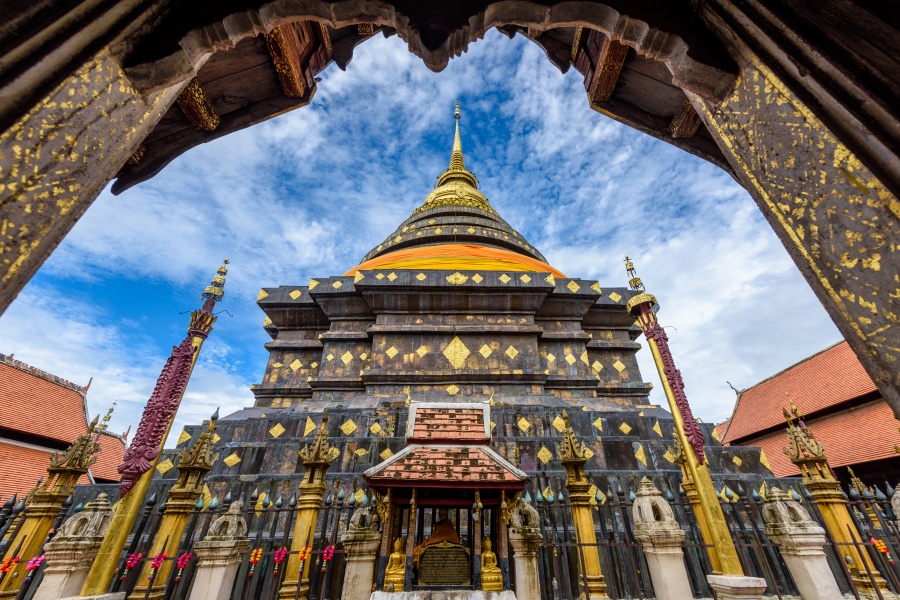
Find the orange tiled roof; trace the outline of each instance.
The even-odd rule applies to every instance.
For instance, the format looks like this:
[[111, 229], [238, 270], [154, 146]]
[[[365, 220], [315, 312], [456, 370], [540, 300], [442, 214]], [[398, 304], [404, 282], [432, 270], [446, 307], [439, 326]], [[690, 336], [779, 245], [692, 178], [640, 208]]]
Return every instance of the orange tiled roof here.
[[122, 462], [125, 451], [125, 444], [120, 438], [105, 435], [101, 435], [99, 439], [100, 449], [96, 456], [96, 462], [90, 468], [91, 475], [97, 480], [103, 480], [111, 482], [118, 482], [122, 476], [118, 473], [117, 468]]
[[[41, 449], [28, 445], [11, 444], [0, 442], [0, 504], [15, 493], [20, 499], [32, 489], [40, 478], [46, 479], [48, 475], [47, 469], [50, 464], [50, 459], [54, 451]], [[113, 466], [113, 477], [99, 476], [100, 480], [118, 481], [120, 477]], [[122, 443], [114, 438], [103, 438], [114, 448]], [[85, 475], [79, 479], [78, 484], [82, 485], [91, 483], [89, 477]], [[97, 479], [96, 463], [91, 469], [91, 474]], [[124, 452], [124, 447], [116, 463], [119, 463]]]
[[782, 408], [788, 406], [788, 399], [792, 398], [802, 413], [809, 415], [851, 399], [876, 391], [876, 387], [847, 343], [843, 341], [763, 381], [741, 393], [723, 442], [733, 442], [783, 423]]
[[[5, 428], [45, 437], [70, 444], [84, 431], [87, 425], [85, 402], [82, 388], [58, 378], [56, 382], [47, 378], [52, 376], [16, 361], [16, 366], [10, 365], [7, 356], [0, 363], [0, 424]], [[18, 366], [23, 364], [29, 371]]]
[[476, 446], [408, 446], [393, 459], [389, 459], [386, 466], [366, 474], [370, 485], [388, 481], [405, 482], [421, 486], [423, 482], [436, 484], [457, 483], [476, 484], [482, 482], [497, 485], [524, 482], [525, 478], [501, 463], [488, 448]]
[[[893, 447], [900, 444], [900, 434], [892, 412], [886, 402], [879, 400], [816, 419], [804, 421], [825, 449], [825, 453], [832, 468], [888, 458], [897, 457]], [[786, 427], [782, 430], [742, 442], [742, 445], [762, 447], [767, 457], [774, 474], [779, 477], [798, 475], [799, 471], [782, 450], [788, 443]], [[857, 434], [864, 431], [867, 440], [877, 440], [877, 443], [860, 443]]]
[[415, 419], [410, 439], [423, 443], [438, 441], [446, 441], [463, 443], [477, 441], [486, 439], [483, 408], [454, 408], [420, 407], [415, 410]]

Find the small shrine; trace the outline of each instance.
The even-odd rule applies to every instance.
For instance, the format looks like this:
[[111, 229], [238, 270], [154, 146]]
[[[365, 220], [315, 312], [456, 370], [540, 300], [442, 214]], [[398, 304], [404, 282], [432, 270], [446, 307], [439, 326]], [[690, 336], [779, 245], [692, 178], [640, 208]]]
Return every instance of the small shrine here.
[[368, 487], [378, 495], [380, 504], [390, 506], [383, 529], [381, 551], [377, 568], [377, 588], [384, 591], [403, 591], [445, 589], [501, 591], [510, 589], [509, 561], [506, 525], [517, 496], [528, 484], [528, 476], [490, 448], [491, 432], [490, 405], [486, 402], [454, 403], [410, 402], [406, 435], [408, 446], [364, 473]]

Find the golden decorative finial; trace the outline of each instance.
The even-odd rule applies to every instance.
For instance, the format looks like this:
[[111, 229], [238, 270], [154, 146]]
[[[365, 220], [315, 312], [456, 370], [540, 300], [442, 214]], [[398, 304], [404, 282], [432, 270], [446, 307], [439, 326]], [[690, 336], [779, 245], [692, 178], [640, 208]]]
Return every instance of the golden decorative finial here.
[[218, 302], [223, 298], [224, 294], [225, 276], [229, 272], [226, 266], [230, 262], [228, 258], [224, 258], [223, 265], [217, 269], [217, 275], [213, 277], [210, 285], [206, 286], [202, 295], [201, 298]]
[[633, 289], [641, 292], [645, 291], [645, 287], [640, 278], [636, 274], [633, 262], [632, 262], [627, 254], [625, 256], [625, 267], [630, 279], [629, 286]]
[[461, 114], [459, 101], [457, 98], [456, 105], [456, 106], [454, 114], [456, 120], [459, 121]]

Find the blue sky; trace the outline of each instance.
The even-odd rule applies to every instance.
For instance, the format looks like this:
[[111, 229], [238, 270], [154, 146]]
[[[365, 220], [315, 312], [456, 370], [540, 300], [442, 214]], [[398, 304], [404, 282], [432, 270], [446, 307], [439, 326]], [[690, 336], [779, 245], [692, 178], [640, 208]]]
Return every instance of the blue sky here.
[[[725, 380], [742, 389], [839, 340], [839, 334], [746, 192], [720, 169], [590, 110], [580, 76], [573, 70], [562, 76], [533, 44], [519, 35], [511, 41], [493, 30], [439, 74], [432, 73], [396, 38], [375, 37], [360, 46], [345, 73], [329, 66], [309, 106], [186, 152], [155, 178], [116, 197], [105, 191], [0, 320], [0, 351], [81, 384], [95, 378], [88, 396], [91, 414], [103, 412], [116, 399], [120, 405], [110, 427], [121, 432], [135, 424], [171, 347], [184, 336], [189, 311], [199, 306], [199, 295], [223, 257], [232, 259], [222, 314], [203, 351], [174, 428], [206, 418], [220, 405], [224, 414], [253, 403], [249, 385], [261, 381], [266, 361], [264, 315], [254, 303], [260, 287], [306, 284], [310, 277], [342, 274], [420, 205], [449, 161], [455, 99], [462, 100], [465, 162], [494, 207], [567, 276], [598, 279], [606, 287], [627, 285], [622, 259], [626, 251], [634, 259], [640, 276], [663, 305], [660, 313], [696, 415], [709, 422], [729, 417], [735, 397]], [[645, 380], [659, 382], [648, 351], [638, 355]], [[658, 384], [650, 400], [666, 405]]]

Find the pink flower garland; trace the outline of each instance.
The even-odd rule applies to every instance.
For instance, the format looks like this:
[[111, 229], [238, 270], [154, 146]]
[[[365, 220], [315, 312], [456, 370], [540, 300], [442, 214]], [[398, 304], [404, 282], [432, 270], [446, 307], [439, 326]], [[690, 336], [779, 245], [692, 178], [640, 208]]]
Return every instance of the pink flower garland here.
[[187, 565], [192, 557], [192, 552], [184, 552], [178, 559], [177, 563], [177, 567], [178, 571], [175, 578], [176, 583], [180, 581], [182, 574], [183, 570]]
[[273, 575], [277, 575], [279, 566], [285, 559], [288, 551], [284, 546], [275, 551], [274, 556], [274, 565]]
[[128, 571], [136, 566], [139, 562], [143, 556], [139, 551], [138, 553], [132, 553], [126, 561], [125, 569], [119, 580], [125, 580], [128, 574]]
[[323, 551], [323, 561], [321, 571], [323, 574], [326, 570], [328, 561], [332, 559], [334, 555], [335, 550], [335, 546], [326, 546]]
[[29, 582], [33, 577], [35, 571], [40, 568], [41, 564], [45, 561], [45, 557], [43, 554], [29, 560], [26, 567], [26, 576], [24, 580], [25, 582]]
[[166, 552], [162, 552], [153, 557], [151, 564], [151, 571], [148, 577], [148, 581], [152, 581], [157, 571], [161, 566], [167, 557]]

